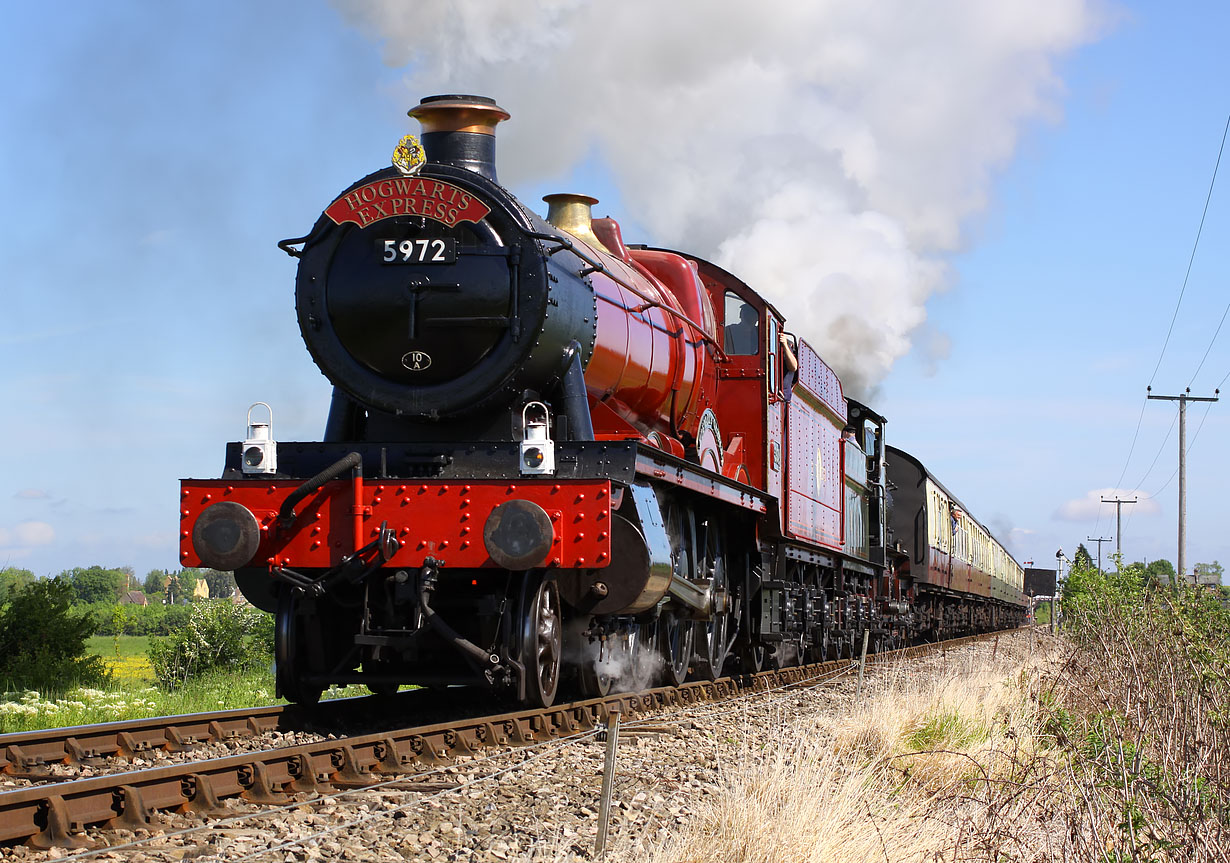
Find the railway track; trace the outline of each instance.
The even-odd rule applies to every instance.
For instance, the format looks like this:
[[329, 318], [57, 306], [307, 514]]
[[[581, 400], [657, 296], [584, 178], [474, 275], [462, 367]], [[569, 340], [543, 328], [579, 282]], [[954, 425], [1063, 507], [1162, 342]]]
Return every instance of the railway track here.
[[[825, 680], [859, 665], [853, 659], [809, 665], [573, 702], [545, 709], [455, 718], [446, 721], [135, 770], [58, 781], [49, 768], [57, 764], [85, 764], [109, 757], [188, 751], [206, 741], [220, 742], [258, 736], [268, 731], [301, 726], [307, 717], [301, 707], [271, 707], [112, 723], [106, 725], [0, 735], [4, 772], [39, 783], [0, 793], [0, 844], [24, 844], [38, 848], [80, 848], [93, 844], [82, 835], [89, 828], [157, 830], [157, 812], [192, 812], [208, 818], [232, 814], [223, 801], [234, 796], [252, 804], [278, 806], [309, 795], [369, 787], [402, 776], [401, 790], [436, 790], [436, 784], [415, 782], [413, 775], [490, 747], [523, 746], [596, 731], [615, 710], [629, 717], [665, 708], [693, 705]], [[949, 648], [991, 636], [983, 634], [868, 656], [869, 663]], [[336, 719], [370, 699], [350, 699], [320, 706], [310, 712], [313, 722], [321, 724], [321, 706]]]

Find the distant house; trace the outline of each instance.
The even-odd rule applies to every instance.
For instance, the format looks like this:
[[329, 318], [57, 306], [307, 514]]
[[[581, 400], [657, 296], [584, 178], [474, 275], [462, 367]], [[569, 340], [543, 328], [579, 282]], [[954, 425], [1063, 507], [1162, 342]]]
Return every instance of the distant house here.
[[148, 598], [142, 591], [133, 589], [126, 592], [122, 595], [119, 601], [120, 605], [129, 605], [148, 606], [149, 602]]
[[1210, 569], [1208, 570], [1202, 569], [1200, 564], [1196, 564], [1193, 568], [1193, 573], [1186, 579], [1195, 586], [1216, 587], [1221, 585], [1220, 573], [1215, 570]]
[[209, 586], [207, 582], [204, 578], [199, 578], [197, 581], [193, 590], [193, 596], [198, 599], [209, 599]]

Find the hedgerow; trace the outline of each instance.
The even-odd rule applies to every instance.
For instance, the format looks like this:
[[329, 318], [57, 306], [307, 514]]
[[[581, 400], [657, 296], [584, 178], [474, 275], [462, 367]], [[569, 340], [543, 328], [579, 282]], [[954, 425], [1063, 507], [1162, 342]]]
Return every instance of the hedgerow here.
[[251, 607], [237, 606], [228, 600], [197, 602], [191, 606], [186, 624], [170, 636], [156, 640], [150, 646], [149, 655], [156, 679], [161, 687], [172, 689], [215, 669], [228, 669], [241, 672], [270, 664], [273, 651], [273, 624], [270, 616]]
[[1070, 577], [1063, 598], [1064, 631], [1073, 648], [1064, 679], [1066, 710], [1056, 714], [1052, 730], [1073, 756], [1073, 769], [1087, 779], [1089, 791], [1083, 803], [1092, 822], [1105, 824], [1105, 859], [1221, 859], [1230, 849], [1230, 616], [1217, 591], [1183, 585], [1159, 585], [1134, 565], [1103, 574], [1091, 568], [1077, 568]]

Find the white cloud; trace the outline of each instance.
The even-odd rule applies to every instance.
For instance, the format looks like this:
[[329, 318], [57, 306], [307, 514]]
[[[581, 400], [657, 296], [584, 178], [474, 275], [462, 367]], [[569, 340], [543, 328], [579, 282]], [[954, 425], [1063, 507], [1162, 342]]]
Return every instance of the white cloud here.
[[27, 488], [18, 491], [14, 495], [15, 498], [27, 500], [48, 499], [52, 496], [47, 490], [32, 488]]
[[439, 93], [475, 92], [495, 97], [514, 117], [501, 130], [499, 169], [505, 183], [562, 175], [596, 153], [609, 168], [631, 217], [654, 233], [643, 240], [679, 246], [723, 265], [769, 297], [842, 376], [851, 395], [863, 393], [883, 378], [926, 318], [925, 301], [951, 279], [942, 258], [960, 246], [967, 221], [986, 207], [993, 173], [1012, 158], [1024, 125], [1057, 117], [1063, 86], [1055, 67], [1060, 57], [1095, 37], [1101, 24], [1092, 0], [937, 0], [930, 2], [748, 4], [731, 0], [619, 0], [538, 0], [534, 3], [494, 4], [486, 0], [419, 0], [410, 16], [401, 0], [334, 0], [345, 19], [382, 43], [387, 64], [407, 69], [412, 98]]
[[1134, 499], [1138, 502], [1132, 505], [1132, 512], [1137, 515], [1154, 515], [1161, 511], [1160, 505], [1145, 493], [1139, 490], [1105, 488], [1088, 491], [1083, 497], [1070, 500], [1061, 505], [1055, 513], [1054, 518], [1058, 520], [1078, 522], [1094, 521], [1103, 516], [1114, 517], [1114, 505], [1110, 503], [1103, 503], [1101, 498], [1130, 500]]
[[24, 521], [10, 528], [0, 527], [0, 549], [22, 551], [37, 546], [49, 545], [55, 541], [55, 530], [49, 523], [38, 521]]

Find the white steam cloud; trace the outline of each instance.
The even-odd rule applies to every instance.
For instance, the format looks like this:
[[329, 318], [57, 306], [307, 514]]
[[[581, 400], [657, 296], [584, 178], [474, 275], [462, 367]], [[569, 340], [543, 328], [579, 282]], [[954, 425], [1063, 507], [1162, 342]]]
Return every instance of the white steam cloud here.
[[412, 96], [469, 91], [492, 96], [514, 116], [500, 132], [500, 171], [504, 182], [558, 175], [595, 154], [610, 167], [630, 214], [654, 233], [645, 240], [686, 249], [723, 265], [769, 298], [842, 375], [851, 394], [863, 394], [884, 377], [926, 317], [925, 302], [947, 279], [943, 256], [959, 247], [964, 223], [985, 207], [991, 173], [1010, 159], [1024, 123], [1056, 117], [1063, 88], [1054, 68], [1058, 58], [1095, 36], [1101, 21], [1090, 0], [948, 0], [865, 3], [822, 2], [761, 4], [718, 0], [618, 0], [538, 0], [532, 3], [499, 3], [488, 0], [337, 0], [345, 19], [382, 43], [387, 64], [406, 68]]

